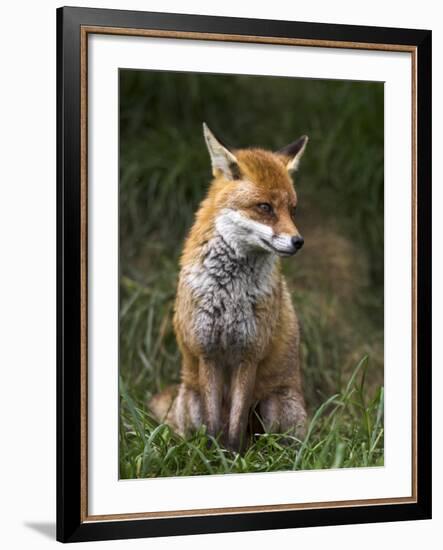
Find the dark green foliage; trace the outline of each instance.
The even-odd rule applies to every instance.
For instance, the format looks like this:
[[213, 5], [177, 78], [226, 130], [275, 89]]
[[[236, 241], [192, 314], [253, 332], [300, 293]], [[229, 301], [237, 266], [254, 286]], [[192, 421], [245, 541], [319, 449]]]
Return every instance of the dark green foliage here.
[[[121, 434], [121, 477], [250, 471], [382, 464], [383, 454], [383, 84], [375, 83], [328, 81], [265, 77], [125, 71], [120, 74], [120, 229], [121, 309], [120, 314]], [[282, 436], [269, 435], [258, 438], [245, 457], [233, 457], [216, 445], [208, 449], [203, 431], [187, 443], [150, 419], [147, 404], [150, 395], [179, 379], [180, 360], [171, 323], [179, 254], [194, 213], [205, 194], [210, 177], [210, 165], [202, 135], [203, 120], [225, 142], [234, 147], [258, 146], [276, 150], [306, 133], [311, 139], [295, 180], [299, 199], [297, 224], [307, 243], [301, 253], [283, 264], [302, 328], [302, 349], [306, 393], [312, 424], [309, 439], [290, 447], [282, 446]], [[367, 373], [364, 389], [346, 392], [346, 385], [360, 359], [367, 355], [370, 359], [362, 369]], [[314, 412], [330, 400], [317, 420]]]

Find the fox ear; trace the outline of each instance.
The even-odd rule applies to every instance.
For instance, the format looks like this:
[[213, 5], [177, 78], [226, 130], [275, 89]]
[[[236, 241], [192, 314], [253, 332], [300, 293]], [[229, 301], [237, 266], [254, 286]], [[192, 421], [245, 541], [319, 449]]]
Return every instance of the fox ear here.
[[297, 140], [293, 142], [277, 152], [277, 154], [281, 155], [287, 158], [287, 162], [286, 167], [289, 172], [293, 172], [297, 170], [299, 165], [300, 160], [304, 153], [307, 144], [309, 139], [307, 135], [303, 135]]
[[227, 179], [232, 180], [238, 179], [240, 176], [240, 172], [237, 159], [234, 154], [229, 151], [214, 135], [205, 123], [203, 123], [203, 132], [208, 150], [210, 155], [213, 175], [216, 176], [221, 172]]

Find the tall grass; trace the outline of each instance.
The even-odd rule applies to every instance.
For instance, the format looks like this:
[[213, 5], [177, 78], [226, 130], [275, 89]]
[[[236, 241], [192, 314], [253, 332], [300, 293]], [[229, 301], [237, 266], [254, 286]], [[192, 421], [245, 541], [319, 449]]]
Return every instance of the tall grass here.
[[[287, 78], [168, 73], [123, 70], [120, 74], [120, 336], [121, 417], [120, 436], [121, 477], [134, 477], [290, 469], [379, 465], [383, 463], [383, 85], [376, 83], [304, 80]], [[150, 395], [179, 380], [180, 359], [171, 323], [180, 250], [198, 204], [204, 196], [210, 176], [210, 166], [200, 127], [203, 120], [227, 142], [238, 147], [256, 145], [276, 150], [305, 132], [311, 139], [295, 181], [299, 199], [297, 224], [307, 242], [297, 258], [284, 261], [284, 270], [302, 328], [302, 353], [305, 391], [311, 422], [307, 440], [286, 446], [284, 436], [273, 434], [257, 436], [243, 458], [231, 455], [216, 443], [208, 448], [204, 430], [186, 442], [151, 418], [147, 406]]]

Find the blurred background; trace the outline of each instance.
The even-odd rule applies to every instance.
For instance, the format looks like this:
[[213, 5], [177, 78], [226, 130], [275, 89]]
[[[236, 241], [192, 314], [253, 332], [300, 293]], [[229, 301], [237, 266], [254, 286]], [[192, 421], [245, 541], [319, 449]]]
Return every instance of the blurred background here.
[[[179, 380], [180, 359], [172, 327], [172, 313], [178, 270], [178, 259], [195, 211], [205, 195], [211, 176], [210, 162], [202, 134], [203, 120], [226, 143], [236, 148], [255, 146], [276, 150], [306, 133], [311, 139], [294, 180], [298, 195], [297, 225], [305, 240], [305, 247], [297, 256], [283, 261], [285, 272], [301, 324], [305, 395], [311, 412], [346, 384], [355, 366], [365, 354], [369, 357], [365, 375], [365, 391], [369, 397], [378, 391], [383, 382], [383, 177], [384, 96], [382, 83], [316, 80], [274, 77], [199, 74], [120, 70], [120, 365], [121, 385], [136, 407], [145, 411], [150, 395]], [[126, 438], [128, 428], [123, 421], [121, 438]]]

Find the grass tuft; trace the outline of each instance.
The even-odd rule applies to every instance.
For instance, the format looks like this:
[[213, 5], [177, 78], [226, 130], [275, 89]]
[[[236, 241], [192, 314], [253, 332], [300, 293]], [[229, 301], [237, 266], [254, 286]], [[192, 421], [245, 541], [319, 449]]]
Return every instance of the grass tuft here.
[[345, 468], [365, 466], [383, 466], [383, 388], [370, 400], [365, 399], [365, 373], [369, 364], [368, 358], [364, 357], [355, 368], [343, 392], [330, 397], [316, 409], [310, 421], [305, 439], [300, 440], [289, 434], [255, 434], [244, 456], [225, 450], [214, 437], [207, 435], [204, 426], [188, 440], [174, 434], [167, 424], [159, 424], [151, 418], [147, 410], [136, 405], [125, 389], [125, 385], [121, 383], [121, 400], [120, 461], [122, 478], [168, 477], [182, 475], [190, 476], [194, 475], [322, 469], [327, 468]]

